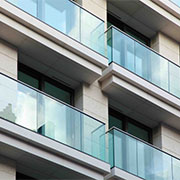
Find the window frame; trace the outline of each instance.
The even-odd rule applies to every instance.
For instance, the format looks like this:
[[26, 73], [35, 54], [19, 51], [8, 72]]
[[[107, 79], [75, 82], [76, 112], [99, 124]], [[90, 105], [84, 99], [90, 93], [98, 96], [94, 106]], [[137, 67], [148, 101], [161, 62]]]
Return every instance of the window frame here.
[[58, 88], [59, 88], [70, 93], [70, 105], [74, 106], [74, 91], [73, 89], [69, 87], [64, 84], [57, 81], [39, 72], [21, 63], [18, 63], [18, 72], [20, 71], [38, 80], [39, 81], [39, 85], [38, 89], [41, 91], [45, 92], [46, 94], [45, 89], [45, 81], [57, 87]]
[[[131, 27], [120, 20], [120, 17], [117, 16], [110, 12], [108, 12], [107, 15], [107, 21], [116, 27], [128, 34], [144, 44], [149, 47], [150, 47], [150, 39], [136, 30]], [[133, 33], [134, 35], [134, 36], [132, 35]], [[135, 38], [138, 37], [140, 38]], [[137, 37], [134, 37], [135, 36]]]
[[[122, 122], [122, 130], [128, 133], [128, 124], [129, 122], [134, 125], [148, 132], [148, 143], [151, 143], [152, 145], [152, 129], [141, 123], [125, 115], [111, 107], [109, 107], [109, 115], [113, 116], [121, 120]], [[108, 122], [110, 120], [109, 118]]]

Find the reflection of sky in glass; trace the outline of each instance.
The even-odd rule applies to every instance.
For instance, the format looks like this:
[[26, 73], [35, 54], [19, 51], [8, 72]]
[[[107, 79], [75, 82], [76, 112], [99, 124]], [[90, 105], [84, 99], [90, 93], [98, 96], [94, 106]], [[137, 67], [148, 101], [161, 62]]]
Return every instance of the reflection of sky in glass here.
[[37, 16], [37, 0], [28, 0], [28, 2], [27, 4], [27, 0], [7, 0], [10, 2], [14, 4], [20, 8], [34, 16]]
[[115, 159], [114, 163], [115, 166], [125, 170], [142, 178], [149, 180], [155, 179], [172, 180], [172, 177], [177, 178], [178, 178], [177, 170], [180, 168], [180, 164], [176, 161], [174, 161], [174, 167], [176, 170], [173, 175], [172, 168], [172, 161], [171, 156], [156, 149], [151, 146], [150, 146], [127, 135], [119, 131], [115, 130], [113, 130], [114, 134], [114, 151]]
[[15, 110], [16, 112], [17, 120], [16, 118], [16, 123], [22, 126], [32, 130], [37, 130], [37, 99], [33, 97], [27, 92], [26, 94], [19, 91], [18, 90], [17, 102]]
[[47, 1], [45, 4], [45, 8], [44, 19], [43, 19], [46, 23], [59, 30], [65, 33], [66, 31], [66, 11], [61, 11], [57, 9], [52, 6]]
[[171, 0], [172, 2], [176, 4], [176, 5], [180, 7], [180, 0]]
[[[77, 111], [72, 108], [54, 100], [34, 90], [8, 78], [0, 74], [0, 112], [0, 116], [4, 116], [2, 117], [29, 129], [40, 132], [40, 128], [45, 128], [42, 131], [43, 135], [47, 136], [51, 138], [85, 152], [89, 154], [93, 155], [98, 158], [105, 159], [105, 154], [101, 153], [99, 148], [105, 149], [105, 143], [100, 145], [100, 137], [105, 133], [105, 129], [104, 124], [84, 114]], [[7, 95], [3, 96], [5, 92]]]
[[60, 31], [78, 40], [79, 40], [79, 34], [80, 30], [79, 17], [80, 19], [79, 12], [80, 8], [77, 6], [76, 6], [69, 1], [65, 0], [61, 0], [60, 4], [59, 1], [55, 0], [55, 1], [50, 0], [46, 0], [45, 3], [45, 9], [44, 16], [42, 20], [46, 22], [48, 24]]
[[86, 45], [92, 48], [92, 49], [97, 50], [102, 53], [104, 54], [104, 36], [102, 36], [104, 33], [104, 23], [99, 19], [92, 15], [86, 11], [82, 9], [81, 10], [81, 42]]
[[173, 164], [173, 175], [174, 179], [172, 180], [179, 180], [180, 178], [180, 160], [173, 158], [173, 162], [172, 160]]
[[27, 12], [32, 15], [38, 18], [51, 26], [56, 29], [81, 42], [81, 43], [102, 54], [105, 55], [104, 31], [104, 22], [88, 12], [68, 0], [47, 0], [39, 1], [37, 4], [37, 0], [7, 0]]
[[[123, 67], [131, 71], [152, 83], [169, 92], [178, 97], [180, 97], [180, 68], [161, 56], [148, 48], [147, 48], [134, 40], [127, 36], [121, 32], [114, 28], [110, 29], [113, 31], [112, 36], [112, 41], [113, 43], [112, 48], [113, 52], [109, 54], [111, 60], [113, 57], [113, 61], [117, 63]], [[110, 43], [110, 36], [108, 40]], [[111, 50], [110, 47], [109, 50]]]
[[[49, 132], [47, 132], [52, 130], [51, 128], [53, 125], [54, 128], [54, 133], [53, 131], [54, 137], [55, 139], [60, 141], [66, 143], [66, 123], [67, 117], [66, 110], [66, 106], [65, 106], [62, 104], [58, 103], [53, 100], [44, 97], [44, 102], [45, 108], [44, 112], [45, 124], [45, 133], [50, 134], [52, 134]], [[51, 124], [52, 126], [50, 127], [48, 127], [48, 124]]]

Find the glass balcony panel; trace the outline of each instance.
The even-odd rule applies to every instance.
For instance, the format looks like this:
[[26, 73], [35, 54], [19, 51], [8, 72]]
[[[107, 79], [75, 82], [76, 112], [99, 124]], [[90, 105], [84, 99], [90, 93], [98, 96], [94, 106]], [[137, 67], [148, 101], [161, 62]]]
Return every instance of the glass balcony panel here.
[[168, 69], [168, 61], [164, 58], [157, 54], [152, 51], [151, 52], [151, 82], [163, 89], [167, 91], [170, 90], [167, 88], [169, 88]]
[[[123, 35], [124, 34], [119, 35], [119, 31], [115, 29], [112, 29], [112, 43], [113, 51], [112, 53], [113, 61], [127, 69], [134, 72], [135, 64], [134, 47], [134, 41], [127, 36]], [[115, 37], [117, 38], [114, 38]]]
[[104, 31], [104, 22], [91, 14], [83, 9], [81, 9], [81, 42], [85, 45], [98, 52], [101, 54], [105, 54], [105, 48]]
[[26, 12], [36, 17], [37, 17], [37, 10], [38, 0], [28, 0], [28, 2], [27, 4], [27, 0], [8, 0], [9, 2], [20, 8]]
[[[65, 0], [61, 0], [61, 2], [58, 1], [60, 0], [45, 0], [44, 4], [43, 6], [43, 2], [41, 6], [39, 6], [39, 11], [40, 19], [56, 29], [64, 33], [77, 40], [80, 40], [80, 8], [69, 1]], [[42, 7], [42, 11], [41, 9]]]
[[153, 84], [174, 95], [179, 98], [180, 96], [180, 67], [167, 60], [167, 59], [145, 46], [140, 43], [129, 36], [125, 34], [119, 30], [113, 27], [112, 27], [108, 30], [107, 35], [108, 54], [109, 62], [114, 62], [127, 69]]
[[7, 77], [0, 75], [0, 95], [1, 93], [0, 100], [0, 117], [1, 117], [29, 129], [36, 131], [37, 129], [37, 92], [30, 89], [25, 86], [18, 84], [14, 81], [8, 79]]
[[168, 155], [146, 144], [139, 141], [138, 142], [138, 155], [137, 153], [138, 159], [138, 173], [137, 175], [147, 180], [172, 180], [171, 161], [171, 156]]
[[136, 149], [137, 149], [136, 145], [136, 140], [118, 131], [114, 130], [114, 154], [115, 160], [114, 158], [115, 164], [115, 166], [120, 168], [131, 173], [136, 174], [137, 174], [137, 158], [136, 153], [137, 155]]
[[180, 170], [180, 160], [175, 158], [174, 158], [168, 154], [152, 146], [147, 144], [140, 140], [117, 129], [113, 129], [108, 133], [109, 137], [109, 145], [114, 147], [110, 147], [109, 152], [111, 167], [116, 167], [126, 171], [139, 177], [148, 180], [179, 180], [180, 178], [179, 172]]
[[171, 1], [175, 4], [180, 7], [180, 0], [169, 0]]
[[169, 63], [169, 71], [170, 83], [169, 88], [170, 86], [170, 92], [176, 96], [180, 98], [180, 68], [174, 64], [170, 62]]
[[110, 63], [111, 63], [113, 59], [112, 50], [112, 29], [110, 28], [107, 32], [107, 55]]
[[81, 146], [80, 145], [80, 129], [79, 131], [80, 125], [79, 127], [80, 121], [80, 113], [77, 111], [75, 111], [69, 107], [41, 94], [39, 94], [38, 101], [39, 108], [38, 113], [39, 111], [38, 118], [38, 131], [39, 133], [56, 140], [80, 150]]
[[114, 160], [115, 162], [114, 154], [115, 150], [114, 141], [114, 131], [110, 131], [110, 132], [107, 133], [109, 134], [106, 134], [107, 139], [109, 148], [109, 154], [108, 152], [109, 158], [109, 163], [111, 166], [112, 167], [116, 166], [115, 165], [115, 164]]
[[39, 133], [45, 136], [69, 146], [104, 161], [108, 161], [108, 149], [106, 145], [105, 134], [105, 125], [99, 121], [65, 104], [35, 90], [27, 86], [0, 74], [0, 117], [10, 121], [21, 126]]
[[61, 32], [80, 42], [86, 46], [90, 48], [104, 56], [106, 55], [105, 44], [105, 40], [104, 29], [105, 31], [104, 21], [103, 21], [82, 8], [69, 0], [7, 0], [16, 6], [22, 9], [26, 12], [36, 17]]
[[74, 148], [84, 152], [100, 159], [105, 160], [105, 152], [103, 153], [101, 150], [101, 145], [104, 145], [103, 149], [105, 150], [105, 144], [102, 143], [103, 139], [100, 137], [105, 134], [105, 129], [104, 124], [98, 121], [93, 121], [92, 118], [75, 110], [70, 107], [56, 101], [44, 95], [39, 94], [38, 101], [39, 108], [38, 121], [38, 131], [39, 133], [51, 138], [68, 145]]
[[179, 180], [180, 178], [180, 160], [173, 158], [172, 157], [173, 168], [172, 166], [173, 172], [173, 180]]

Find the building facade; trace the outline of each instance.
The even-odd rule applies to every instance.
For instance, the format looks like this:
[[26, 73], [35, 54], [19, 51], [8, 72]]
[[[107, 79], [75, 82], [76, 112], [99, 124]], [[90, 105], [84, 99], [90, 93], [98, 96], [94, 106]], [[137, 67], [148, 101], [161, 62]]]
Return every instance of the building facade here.
[[180, 0], [32, 0], [0, 0], [0, 180], [22, 180], [26, 179], [39, 180], [45, 179], [56, 180], [83, 180], [87, 179], [106, 180], [180, 180]]

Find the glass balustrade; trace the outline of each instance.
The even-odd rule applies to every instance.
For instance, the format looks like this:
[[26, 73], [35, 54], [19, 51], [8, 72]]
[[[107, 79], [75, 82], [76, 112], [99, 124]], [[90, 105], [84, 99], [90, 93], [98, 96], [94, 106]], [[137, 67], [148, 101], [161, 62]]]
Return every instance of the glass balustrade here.
[[80, 42], [84, 45], [105, 56], [104, 30], [104, 22], [84, 9], [69, 0], [6, 0], [9, 2], [35, 17], [46, 23], [61, 32]]
[[180, 0], [169, 0], [178, 6], [180, 7]]
[[114, 27], [111, 27], [107, 32], [108, 55], [109, 61], [109, 63], [114, 62], [150, 82], [177, 97], [180, 98], [180, 67], [163, 57], [149, 48], [145, 46], [119, 30]]
[[175, 158], [164, 152], [138, 139], [122, 131], [115, 128], [113, 128], [108, 132], [109, 142], [109, 153], [110, 157], [109, 158], [111, 166], [112, 167], [116, 167], [121, 169], [130, 173], [146, 180], [179, 180], [180, 178], [180, 160]]
[[105, 126], [104, 124], [64, 103], [57, 100], [41, 92], [23, 84], [4, 75], [0, 73], [0, 117], [4, 119], [31, 130], [76, 149], [104, 161], [108, 161], [107, 152], [108, 150], [106, 146], [105, 137]]

